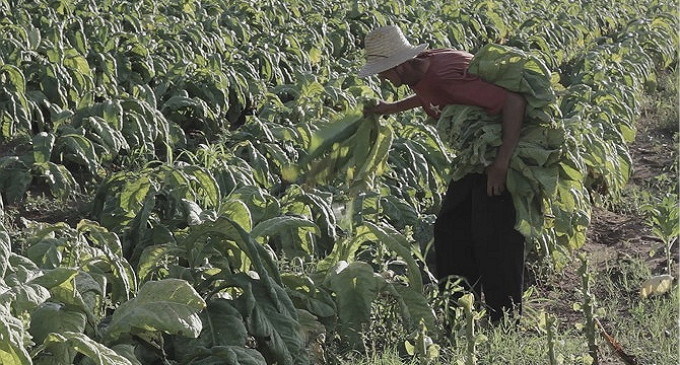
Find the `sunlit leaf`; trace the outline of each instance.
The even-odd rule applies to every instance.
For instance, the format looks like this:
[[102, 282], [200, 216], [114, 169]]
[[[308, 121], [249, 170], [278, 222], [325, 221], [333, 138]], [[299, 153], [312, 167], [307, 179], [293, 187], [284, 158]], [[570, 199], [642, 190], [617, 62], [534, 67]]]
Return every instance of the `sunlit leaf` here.
[[159, 281], [151, 281], [144, 284], [140, 289], [136, 297], [122, 304], [116, 310], [107, 329], [106, 336], [111, 339], [118, 339], [121, 335], [137, 331], [159, 331], [171, 334], [178, 334], [189, 337], [197, 337], [202, 329], [202, 323], [197, 313], [205, 308], [205, 302], [186, 281], [175, 279], [166, 279]]

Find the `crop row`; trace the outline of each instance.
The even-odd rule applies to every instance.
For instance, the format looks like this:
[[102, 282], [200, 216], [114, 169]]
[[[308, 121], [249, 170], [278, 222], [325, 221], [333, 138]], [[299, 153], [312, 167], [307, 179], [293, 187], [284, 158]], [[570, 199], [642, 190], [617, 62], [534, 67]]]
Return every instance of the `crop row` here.
[[[574, 204], [539, 244], [547, 255], [559, 256], [582, 244], [587, 229], [592, 189], [617, 193], [628, 178], [631, 163], [625, 144], [633, 139], [640, 94], [654, 84], [655, 70], [675, 62], [677, 15], [664, 2], [551, 2], [469, 1], [460, 4], [432, 1], [353, 2], [329, 1], [324, 4], [264, 1], [29, 2], [0, 0], [1, 26], [9, 36], [0, 42], [0, 137], [13, 149], [0, 156], [0, 189], [6, 202], [17, 202], [42, 183], [56, 196], [69, 197], [79, 190], [94, 193], [91, 212], [76, 227], [27, 221], [19, 234], [0, 233], [1, 335], [12, 340], [0, 345], [2, 363], [72, 363], [78, 352], [104, 363], [136, 364], [169, 359], [184, 363], [303, 363], [310, 360], [306, 349], [324, 332], [360, 347], [362, 326], [369, 322], [371, 305], [379, 294], [394, 297], [406, 327], [436, 333], [438, 324], [422, 288], [429, 275], [426, 259], [432, 221], [449, 176], [451, 159], [462, 151], [451, 151], [436, 132], [416, 114], [364, 123], [367, 130], [333, 150], [330, 160], [345, 167], [315, 186], [284, 178], [287, 168], [309, 157], [321, 127], [341, 119], [353, 124], [362, 99], [376, 95], [399, 96], [404, 92], [372, 80], [360, 81], [352, 73], [361, 62], [361, 39], [372, 27], [392, 22], [415, 25], [405, 29], [412, 39], [475, 51], [488, 42], [511, 44], [539, 57], [555, 71], [554, 82], [572, 170], [565, 172], [576, 185], [564, 193]], [[374, 152], [371, 173], [359, 174], [358, 163]], [[546, 22], [535, 22], [536, 14], [551, 14]]]

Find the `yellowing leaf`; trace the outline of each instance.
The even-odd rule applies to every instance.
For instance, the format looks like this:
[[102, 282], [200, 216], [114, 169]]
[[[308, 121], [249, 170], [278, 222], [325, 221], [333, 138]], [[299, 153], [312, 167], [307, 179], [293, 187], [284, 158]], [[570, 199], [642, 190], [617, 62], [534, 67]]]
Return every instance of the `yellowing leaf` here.
[[673, 277], [669, 275], [659, 275], [651, 278], [642, 283], [640, 291], [640, 295], [644, 298], [650, 297], [650, 296], [663, 294], [669, 291], [672, 286], [673, 281]]
[[309, 57], [309, 59], [312, 64], [316, 64], [320, 62], [321, 62], [322, 53], [321, 52], [318, 48], [311, 48], [308, 55]]
[[293, 165], [289, 165], [281, 169], [281, 174], [284, 181], [288, 182], [292, 182], [296, 181], [299, 175], [299, 169], [297, 166]]

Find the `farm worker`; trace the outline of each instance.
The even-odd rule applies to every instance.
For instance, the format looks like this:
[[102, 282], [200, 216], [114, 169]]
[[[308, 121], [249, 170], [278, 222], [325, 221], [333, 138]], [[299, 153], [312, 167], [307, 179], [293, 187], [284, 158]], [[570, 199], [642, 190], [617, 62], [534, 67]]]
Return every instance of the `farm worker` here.
[[474, 55], [463, 51], [451, 49], [438, 49], [426, 50], [427, 44], [412, 46], [397, 26], [384, 26], [371, 31], [365, 38], [366, 62], [358, 73], [361, 78], [376, 74], [396, 86], [407, 85], [415, 94], [395, 102], [380, 101], [366, 113], [391, 114], [422, 106], [428, 115], [436, 120], [445, 106], [453, 104], [479, 106], [489, 114], [502, 114], [502, 143], [493, 162], [485, 170], [485, 174], [469, 174], [458, 180], [450, 182], [434, 227], [434, 238], [436, 275], [441, 284], [451, 276], [464, 278], [464, 288], [472, 291], [479, 297], [482, 292], [492, 322], [498, 322], [503, 316], [503, 311], [521, 313], [523, 282], [525, 237], [513, 228], [516, 220], [513, 200], [505, 186], [510, 160], [518, 141], [523, 122], [526, 100], [521, 96], [467, 73], [467, 68]]

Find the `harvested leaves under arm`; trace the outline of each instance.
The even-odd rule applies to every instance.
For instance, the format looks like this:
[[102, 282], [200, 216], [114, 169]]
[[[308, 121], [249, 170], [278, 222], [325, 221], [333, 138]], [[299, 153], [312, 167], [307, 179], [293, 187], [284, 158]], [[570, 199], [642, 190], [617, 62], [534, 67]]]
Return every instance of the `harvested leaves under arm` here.
[[[511, 47], [489, 45], [480, 50], [471, 63], [469, 71], [488, 81], [521, 95], [526, 99], [526, 108], [519, 140], [511, 155], [506, 184], [513, 198], [517, 219], [515, 228], [545, 252], [554, 250], [557, 244], [572, 250], [583, 244], [584, 237], [583, 232], [588, 223], [589, 209], [587, 192], [584, 186], [582, 169], [568, 149], [569, 139], [552, 87], [551, 74], [539, 60]], [[455, 151], [452, 179], [457, 180], [470, 173], [483, 173], [486, 167], [496, 158], [498, 149], [503, 143], [502, 121], [500, 117], [488, 115], [483, 109], [470, 106], [450, 105], [445, 108], [437, 122], [437, 128], [443, 141]]]

